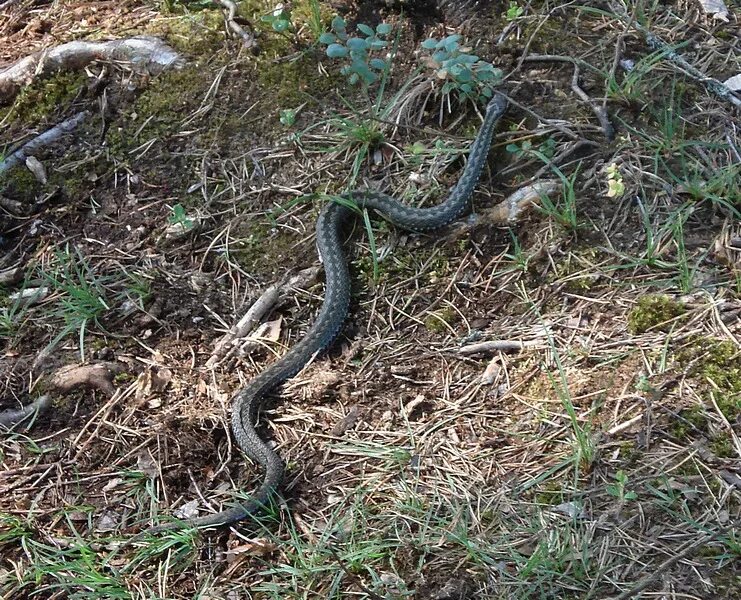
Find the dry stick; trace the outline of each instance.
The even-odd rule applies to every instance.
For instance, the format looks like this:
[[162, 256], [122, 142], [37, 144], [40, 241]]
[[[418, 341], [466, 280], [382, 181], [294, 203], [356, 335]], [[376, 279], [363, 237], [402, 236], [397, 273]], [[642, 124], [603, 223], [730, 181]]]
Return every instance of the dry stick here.
[[576, 95], [591, 107], [601, 125], [604, 134], [608, 141], [613, 141], [615, 136], [615, 130], [611, 123], [604, 107], [596, 105], [583, 90], [579, 85], [578, 81], [580, 72], [578, 64], [574, 64], [574, 70], [572, 78], [571, 87]]
[[459, 350], [460, 354], [488, 353], [493, 352], [508, 352], [519, 351], [531, 347], [542, 345], [542, 342], [533, 340], [529, 341], [501, 340], [492, 340], [463, 346]]
[[675, 64], [687, 75], [702, 84], [710, 91], [720, 98], [731, 103], [737, 108], [741, 108], [741, 100], [725, 84], [714, 78], [707, 75], [692, 65], [665, 42], [652, 33], [646, 28], [626, 14], [621, 6], [611, 3], [611, 7], [615, 12], [617, 17], [629, 26], [635, 28], [644, 38], [648, 46], [661, 54]]
[[588, 68], [594, 72], [602, 74], [600, 70], [583, 60], [567, 56], [547, 55], [531, 55], [525, 58], [525, 62], [561, 62], [573, 64], [574, 70], [571, 85], [572, 91], [584, 102], [588, 104], [598, 119], [604, 135], [610, 142], [614, 139], [615, 132], [613, 127], [609, 120], [605, 107], [596, 105], [579, 85], [578, 81], [580, 73], [580, 67]]
[[[230, 29], [242, 39], [246, 48], [256, 48], [257, 44], [256, 40], [253, 34], [248, 33], [235, 21], [237, 6], [232, 0], [215, 0], [216, 3], [221, 5], [225, 10], [226, 13], [225, 18], [227, 24]], [[254, 31], [254, 29], [251, 24], [247, 22], [248, 26]]]
[[0, 162], [0, 175], [14, 167], [25, 163], [26, 159], [36, 151], [41, 148], [49, 145], [68, 133], [74, 130], [90, 113], [87, 111], [82, 111], [34, 138], [23, 145], [17, 150]]

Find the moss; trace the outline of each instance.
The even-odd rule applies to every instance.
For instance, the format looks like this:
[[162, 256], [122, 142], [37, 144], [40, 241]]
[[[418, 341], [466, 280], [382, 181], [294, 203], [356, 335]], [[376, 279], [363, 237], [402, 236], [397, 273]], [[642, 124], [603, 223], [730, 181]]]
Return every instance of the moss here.
[[87, 76], [84, 72], [63, 72], [46, 79], [39, 79], [22, 88], [12, 105], [0, 110], [0, 120], [7, 119], [7, 123], [12, 123], [16, 120], [20, 120], [24, 127], [31, 128], [47, 120], [50, 116], [61, 113], [85, 88]]
[[539, 505], [558, 505], [564, 502], [565, 499], [561, 483], [554, 480], [550, 480], [541, 487], [535, 495], [535, 502]]
[[220, 10], [212, 9], [188, 12], [182, 6], [177, 10], [171, 11], [182, 16], [152, 22], [147, 29], [147, 33], [164, 38], [174, 49], [187, 56], [212, 56], [214, 52], [222, 47], [226, 39], [223, 14]]
[[336, 78], [322, 75], [317, 69], [315, 60], [305, 55], [301, 55], [294, 60], [286, 61], [281, 60], [277, 61], [260, 60], [257, 66], [257, 78], [260, 85], [268, 93], [271, 100], [271, 108], [294, 108], [312, 96], [318, 98], [334, 89]]
[[717, 457], [724, 458], [731, 458], [735, 456], [735, 449], [730, 435], [724, 434], [719, 434], [710, 442], [710, 448]]
[[0, 187], [5, 195], [18, 200], [30, 202], [34, 200], [36, 195], [41, 190], [41, 185], [34, 175], [24, 165], [10, 170], [0, 176]]
[[677, 360], [681, 368], [689, 369], [687, 375], [698, 379], [700, 384], [699, 389], [703, 398], [709, 401], [713, 400], [728, 421], [733, 423], [741, 414], [741, 351], [733, 342], [700, 336], [696, 336], [690, 340], [688, 347], [677, 355]]
[[426, 317], [424, 323], [427, 330], [434, 333], [443, 333], [448, 330], [448, 326], [456, 320], [457, 314], [452, 308], [447, 307], [430, 314]]
[[297, 234], [291, 235], [288, 230], [274, 227], [272, 223], [266, 222], [251, 222], [245, 232], [240, 232], [240, 239], [233, 244], [232, 256], [242, 266], [252, 274], [272, 274], [277, 270], [285, 271], [288, 264], [294, 264], [292, 258], [290, 263], [285, 263], [295, 252], [295, 246], [300, 239]]
[[679, 414], [679, 418], [674, 421], [670, 428], [670, 433], [680, 440], [684, 440], [691, 436], [692, 433], [698, 431], [704, 432], [707, 428], [707, 419], [705, 409], [700, 405], [696, 405], [683, 410]]
[[628, 316], [628, 331], [633, 334], [640, 334], [652, 329], [656, 329], [667, 332], [672, 325], [668, 322], [684, 314], [686, 310], [684, 305], [662, 294], [649, 294], [640, 298]]

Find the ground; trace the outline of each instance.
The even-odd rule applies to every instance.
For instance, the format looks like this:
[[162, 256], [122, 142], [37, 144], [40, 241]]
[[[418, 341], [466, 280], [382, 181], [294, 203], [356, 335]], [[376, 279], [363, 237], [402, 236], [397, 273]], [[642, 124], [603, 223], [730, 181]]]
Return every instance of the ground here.
[[[228, 32], [222, 11], [209, 1], [20, 1], [0, 4], [0, 60], [9, 64], [36, 50], [75, 39], [108, 39], [143, 34], [160, 36], [187, 58], [185, 67], [149, 78], [124, 66], [99, 64], [32, 83], [0, 111], [2, 154], [84, 109], [92, 114], [72, 136], [37, 153], [49, 176], [44, 185], [25, 167], [10, 170], [1, 180], [0, 272], [21, 268], [0, 290], [0, 410], [25, 404], [47, 391], [54, 407], [30, 426], [0, 436], [0, 591], [3, 598], [411, 598], [436, 600], [486, 598], [739, 598], [740, 565], [741, 253], [738, 111], [652, 50], [612, 3], [295, 1], [291, 8], [292, 29], [277, 33], [265, 19], [275, 6], [259, 0], [237, 2], [242, 26], [259, 32], [257, 53]], [[411, 97], [404, 85], [422, 62], [417, 51], [424, 38], [456, 34], [504, 73], [501, 88], [511, 99], [474, 198], [475, 216], [434, 235], [413, 235], [374, 220], [371, 242], [360, 224], [350, 236], [353, 307], [338, 341], [272, 397], [260, 420], [289, 468], [280, 504], [260, 519], [213, 531], [165, 533], [126, 547], [123, 542], [152, 523], [214, 511], [250, 494], [262, 474], [236, 450], [228, 433], [231, 395], [302, 336], [322, 300], [322, 278], [284, 296], [267, 317], [271, 333], [243, 353], [209, 367], [215, 344], [267, 287], [294, 271], [318, 265], [313, 238], [315, 217], [326, 196], [363, 185], [377, 186], [408, 202], [435, 204], [456, 181], [480, 122], [472, 104]], [[722, 81], [739, 72], [738, 12], [726, 23], [684, 1], [627, 4], [628, 12], [706, 73]], [[391, 23], [395, 42], [384, 92], [351, 85], [316, 40], [338, 12], [353, 26]], [[560, 181], [561, 192], [509, 225], [487, 221], [487, 210], [535, 178]], [[110, 394], [99, 389], [54, 390], [49, 379], [60, 367], [104, 361], [122, 364]], [[617, 135], [609, 141], [591, 105], [572, 91], [572, 63], [523, 60], [541, 54], [581, 59], [579, 84], [597, 107], [604, 105]], [[465, 353], [466, 344], [495, 340], [526, 343], [518, 352]], [[47, 297], [31, 305], [13, 299], [21, 288], [46, 287]], [[429, 92], [438, 76], [423, 68], [416, 82]]]

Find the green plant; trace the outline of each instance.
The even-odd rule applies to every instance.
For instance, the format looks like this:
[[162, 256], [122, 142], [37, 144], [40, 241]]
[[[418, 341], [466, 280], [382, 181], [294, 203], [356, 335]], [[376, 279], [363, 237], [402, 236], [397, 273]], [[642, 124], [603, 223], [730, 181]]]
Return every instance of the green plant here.
[[431, 53], [425, 62], [428, 67], [433, 70], [436, 79], [444, 82], [441, 89], [441, 94], [446, 97], [455, 92], [459, 100], [468, 99], [476, 103], [483, 99], [487, 100], [493, 96], [493, 88], [501, 78], [501, 71], [488, 62], [470, 53], [471, 49], [460, 45], [461, 35], [456, 34], [439, 39], [432, 37], [422, 42], [421, 48]]
[[183, 231], [187, 231], [193, 228], [194, 222], [188, 217], [185, 209], [182, 204], [178, 203], [171, 207], [171, 213], [168, 219], [170, 224], [182, 227]]
[[363, 24], [357, 24], [357, 30], [363, 35], [350, 37], [346, 29], [346, 22], [340, 17], [336, 15], [331, 24], [332, 31], [323, 33], [319, 38], [319, 43], [327, 45], [326, 53], [329, 58], [336, 59], [346, 59], [350, 62], [341, 68], [341, 74], [347, 77], [350, 84], [354, 85], [361, 82], [367, 86], [379, 81], [377, 72], [384, 72], [389, 64], [385, 60], [372, 54], [387, 47], [388, 43], [385, 39], [392, 31], [391, 25], [384, 23], [379, 24], [374, 31], [370, 26]]
[[280, 111], [280, 115], [279, 117], [280, 123], [287, 127], [291, 127], [295, 124], [299, 109], [284, 109]]
[[507, 21], [513, 21], [520, 17], [524, 12], [524, 8], [519, 5], [516, 1], [510, 0], [508, 8], [505, 14]]
[[81, 355], [84, 360], [84, 342], [86, 329], [91, 322], [96, 323], [103, 314], [110, 309], [105, 288], [106, 280], [94, 272], [85, 258], [77, 249], [71, 250], [68, 244], [63, 250], [56, 250], [51, 266], [40, 269], [40, 274], [46, 285], [56, 292], [56, 301], [57, 307], [53, 312], [54, 316], [61, 318], [64, 324], [62, 330], [50, 343], [45, 350], [48, 351], [73, 331], [77, 331], [78, 335]]
[[606, 485], [606, 489], [607, 493], [616, 498], [621, 502], [636, 500], [638, 496], [636, 492], [626, 489], [626, 485], [628, 482], [628, 475], [622, 470], [618, 470], [615, 476], [615, 483]]
[[291, 29], [292, 28], [290, 11], [281, 3], [278, 3], [270, 13], [261, 17], [261, 21], [270, 24], [273, 30], [279, 33], [282, 33]]

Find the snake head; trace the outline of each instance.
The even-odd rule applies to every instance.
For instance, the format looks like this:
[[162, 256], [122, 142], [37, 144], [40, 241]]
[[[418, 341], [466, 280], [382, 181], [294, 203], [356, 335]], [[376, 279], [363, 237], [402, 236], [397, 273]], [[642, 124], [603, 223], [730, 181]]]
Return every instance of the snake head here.
[[494, 94], [487, 104], [486, 111], [495, 111], [501, 114], [506, 110], [508, 105], [508, 101], [505, 95], [498, 92], [494, 92]]

